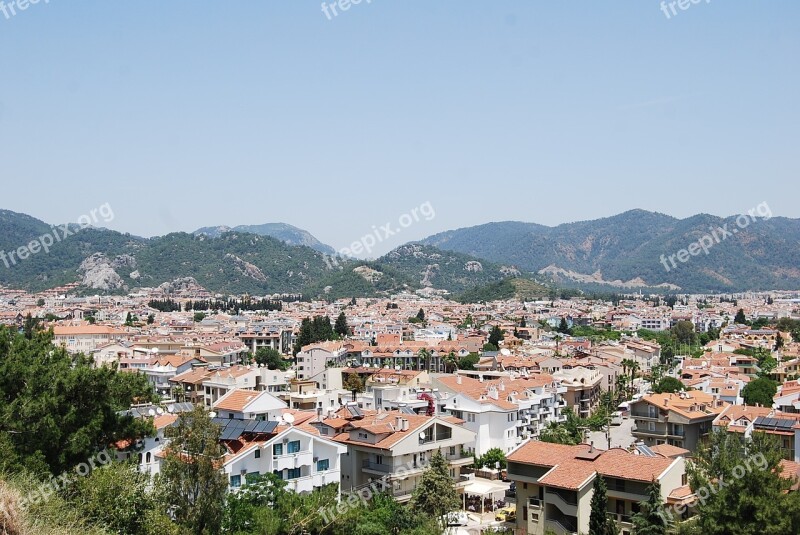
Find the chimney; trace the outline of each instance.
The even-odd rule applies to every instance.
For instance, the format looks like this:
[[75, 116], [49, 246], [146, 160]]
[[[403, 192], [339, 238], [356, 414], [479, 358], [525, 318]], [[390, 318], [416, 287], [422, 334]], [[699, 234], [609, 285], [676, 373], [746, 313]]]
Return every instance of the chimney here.
[[590, 448], [589, 453], [593, 453], [594, 451], [594, 443], [592, 440], [590, 443]]
[[395, 430], [400, 431], [404, 430], [403, 429], [403, 418], [397, 415], [396, 420]]
[[462, 384], [462, 379], [461, 375], [457, 375], [456, 380], [457, 384]]

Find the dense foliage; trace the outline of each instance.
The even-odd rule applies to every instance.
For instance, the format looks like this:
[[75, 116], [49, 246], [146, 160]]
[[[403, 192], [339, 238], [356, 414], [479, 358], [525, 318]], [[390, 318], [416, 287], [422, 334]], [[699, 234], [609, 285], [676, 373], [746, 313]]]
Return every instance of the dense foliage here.
[[82, 355], [70, 355], [65, 349], [54, 346], [52, 332], [35, 329], [25, 337], [0, 326], [0, 449], [6, 450], [0, 458], [0, 468], [16, 470], [24, 468], [41, 475], [57, 474], [81, 462], [118, 439], [142, 436], [151, 429], [143, 422], [119, 415], [118, 411], [128, 409], [133, 401], [150, 402], [154, 395], [145, 377], [137, 374], [119, 373], [111, 367], [95, 368], [91, 359]]

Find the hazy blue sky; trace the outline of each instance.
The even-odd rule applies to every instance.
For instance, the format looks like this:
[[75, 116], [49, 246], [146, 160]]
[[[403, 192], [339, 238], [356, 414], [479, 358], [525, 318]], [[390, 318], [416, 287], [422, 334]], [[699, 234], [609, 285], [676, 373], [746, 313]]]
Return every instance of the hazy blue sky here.
[[379, 246], [377, 253], [442, 230], [501, 220], [525, 220], [551, 225], [643, 208], [682, 217], [701, 212], [730, 216], [767, 200], [774, 214], [800, 218], [800, 148], [800, 1], [705, 0], [667, 19], [658, 0], [561, 1], [367, 0], [328, 20], [318, 1], [107, 1], [43, 0], [7, 18], [0, 11], [0, 206], [51, 222], [71, 220], [108, 201], [117, 216], [107, 227], [147, 236], [217, 224], [290, 223], [307, 229], [324, 242], [341, 247], [427, 202], [435, 208], [436, 218], [415, 223]]

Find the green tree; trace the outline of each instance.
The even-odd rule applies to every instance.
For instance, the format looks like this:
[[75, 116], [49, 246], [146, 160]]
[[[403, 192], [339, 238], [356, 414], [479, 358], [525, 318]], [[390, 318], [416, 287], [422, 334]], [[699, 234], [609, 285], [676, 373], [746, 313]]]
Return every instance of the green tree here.
[[257, 510], [264, 508], [275, 508], [285, 496], [287, 483], [271, 472], [254, 478], [236, 492], [227, 493], [222, 524], [224, 533], [253, 533], [251, 529], [255, 521]]
[[694, 344], [696, 339], [695, 326], [691, 321], [682, 320], [677, 322], [671, 330], [678, 344], [683, 344], [690, 345]]
[[774, 395], [777, 393], [777, 383], [769, 379], [761, 377], [750, 381], [742, 390], [742, 394], [745, 404], [750, 405], [760, 405], [764, 407], [772, 407]]
[[607, 487], [603, 477], [599, 473], [595, 473], [595, 477], [593, 485], [593, 492], [590, 504], [589, 531], [590, 535], [617, 535], [618, 531], [613, 520], [608, 517]]
[[499, 464], [500, 469], [505, 469], [507, 465], [506, 456], [502, 449], [498, 448], [491, 448], [482, 456], [481, 456], [479, 461], [482, 466], [494, 469]]
[[569, 327], [567, 322], [565, 318], [563, 317], [562, 317], [559, 323], [559, 325], [557, 329], [557, 332], [564, 334], [568, 334], [569, 332]]
[[634, 526], [636, 535], [666, 535], [667, 531], [667, 516], [661, 496], [661, 487], [658, 480], [653, 480], [647, 491], [648, 495], [648, 500], [639, 503], [640, 508], [639, 512], [633, 515], [632, 522]]
[[151, 313], [151, 314], [148, 315], [147, 319], [147, 323], [148, 325], [152, 325], [154, 323], [155, 319], [155, 315]]
[[412, 496], [412, 506], [415, 510], [423, 512], [441, 523], [444, 528], [445, 514], [458, 509], [460, 501], [452, 479], [449, 473], [449, 468], [446, 460], [439, 450], [432, 455], [429, 465], [423, 473], [420, 481]]
[[685, 385], [679, 380], [673, 377], [668, 377], [663, 378], [655, 385], [654, 390], [655, 393], [676, 393], [685, 390]]
[[346, 317], [344, 312], [340, 312], [336, 320], [334, 328], [334, 332], [340, 336], [344, 337], [350, 334], [350, 332]]
[[423, 309], [421, 308], [420, 308], [416, 315], [416, 317], [420, 322], [424, 322], [425, 320], [425, 314]]
[[140, 472], [135, 463], [113, 463], [91, 471], [87, 477], [77, 478], [66, 493], [70, 503], [77, 508], [82, 517], [95, 524], [101, 525], [116, 533], [123, 533], [133, 535], [147, 535], [155, 532], [153, 527], [168, 524], [169, 518], [160, 510], [157, 492], [150, 489], [151, 479], [148, 474]]
[[782, 336], [780, 332], [779, 331], [776, 335], [774, 350], [777, 351], [781, 349], [784, 345], [784, 341]]
[[463, 357], [458, 360], [458, 369], [463, 370], [475, 370], [475, 365], [480, 361], [480, 356], [476, 353], [470, 353]]
[[265, 366], [271, 370], [278, 370], [285, 371], [290, 367], [290, 363], [285, 359], [279, 351], [269, 347], [259, 347], [254, 357], [257, 364]]
[[195, 312], [193, 316], [193, 321], [198, 323], [202, 321], [206, 316], [206, 314], [202, 312]]
[[583, 422], [577, 417], [572, 408], [567, 407], [561, 411], [561, 415], [565, 417], [565, 421], [560, 423], [558, 422], [549, 422], [545, 428], [541, 430], [539, 439], [543, 442], [557, 443], [571, 445], [578, 445], [583, 439], [583, 431], [579, 428], [583, 427]]
[[358, 374], [354, 373], [346, 374], [343, 383], [343, 389], [352, 392], [360, 393], [365, 391], [365, 386], [364, 382]]
[[40, 474], [44, 470], [57, 474], [70, 469], [117, 440], [140, 437], [151, 430], [149, 423], [121, 415], [118, 411], [127, 410], [137, 397], [149, 402], [154, 394], [145, 377], [136, 374], [120, 373], [112, 366], [95, 367], [94, 360], [81, 354], [71, 355], [62, 347], [53, 346], [53, 331], [34, 330], [29, 338], [0, 326], [0, 436], [5, 436], [5, 444], [12, 444], [19, 463]]
[[456, 356], [454, 352], [450, 351], [443, 359], [443, 363], [445, 367], [445, 371], [448, 373], [452, 373], [458, 370], [459, 364], [459, 360]]
[[494, 326], [491, 330], [489, 334], [488, 341], [487, 343], [499, 348], [500, 343], [503, 339], [503, 332], [499, 326]]
[[686, 464], [691, 490], [701, 498], [696, 505], [698, 530], [704, 535], [783, 535], [800, 532], [800, 494], [788, 491], [795, 481], [781, 476], [782, 468], [780, 462], [782, 458], [779, 445], [775, 439], [762, 433], [754, 433], [751, 439], [743, 441], [737, 434], [720, 431], [711, 434], [707, 442], [700, 445], [692, 461]]
[[132, 326], [133, 324], [133, 320], [131, 312], [128, 312], [126, 316], [125, 323], [126, 326]]
[[173, 512], [176, 522], [189, 532], [196, 535], [215, 534], [220, 532], [226, 493], [228, 485], [226, 475], [219, 470], [225, 451], [219, 440], [220, 428], [212, 422], [209, 415], [203, 407], [198, 406], [188, 413], [182, 414], [178, 420], [176, 426], [170, 429], [168, 435], [171, 441], [165, 450], [166, 456], [163, 462], [160, 481], [164, 486], [166, 500]]
[[747, 324], [746, 316], [745, 315], [743, 309], [740, 308], [737, 312], [734, 319], [734, 323], [737, 324], [743, 324], [741, 325]]

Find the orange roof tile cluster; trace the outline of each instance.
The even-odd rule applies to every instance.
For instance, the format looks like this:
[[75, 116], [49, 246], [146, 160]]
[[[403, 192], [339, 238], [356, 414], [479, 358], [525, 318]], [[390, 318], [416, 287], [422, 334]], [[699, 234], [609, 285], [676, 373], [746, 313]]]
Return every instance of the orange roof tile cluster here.
[[594, 474], [598, 473], [606, 477], [643, 482], [649, 482], [660, 477], [676, 460], [669, 458], [638, 455], [619, 448], [600, 450], [585, 444], [570, 446], [534, 441], [530, 441], [508, 456], [508, 461], [552, 468], [539, 481], [542, 485], [572, 490], [577, 490], [593, 479]]
[[224, 410], [242, 412], [247, 405], [258, 397], [260, 393], [253, 390], [242, 389], [238, 389], [232, 391], [227, 395], [219, 400], [214, 406], [215, 409], [220, 409]]
[[690, 419], [702, 418], [721, 414], [729, 404], [715, 399], [714, 396], [696, 390], [675, 394], [667, 393], [655, 394], [651, 394], [639, 400], [656, 406], [663, 411], [672, 411], [683, 417]]

